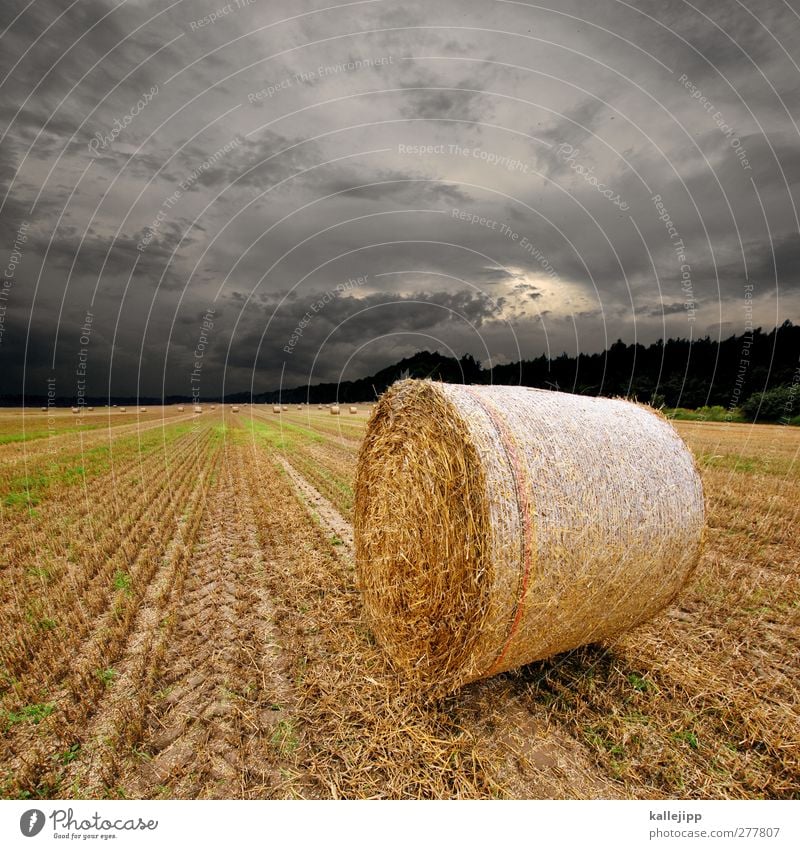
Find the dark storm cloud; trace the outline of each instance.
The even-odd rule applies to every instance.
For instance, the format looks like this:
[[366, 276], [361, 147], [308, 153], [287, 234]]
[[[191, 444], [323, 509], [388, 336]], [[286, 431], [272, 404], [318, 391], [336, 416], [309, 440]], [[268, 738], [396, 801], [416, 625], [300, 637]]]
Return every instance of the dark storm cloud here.
[[774, 286], [774, 280], [778, 280], [782, 291], [790, 291], [800, 289], [800, 234], [793, 232], [774, 235], [771, 242], [755, 245], [749, 251], [749, 269], [751, 279], [757, 280], [764, 286]]
[[[465, 84], [454, 86], [454, 90], [436, 90], [434, 85], [429, 82], [420, 85], [420, 81], [413, 81], [408, 86], [409, 90], [406, 95], [408, 103], [401, 111], [406, 117], [413, 118], [441, 119], [456, 118], [463, 121], [475, 121], [491, 119], [491, 100], [479, 92], [464, 90], [459, 92], [459, 88], [467, 89], [477, 84], [468, 80]], [[423, 91], [410, 89], [419, 88], [430, 89]]]
[[[800, 20], [785, 4], [756, 0], [745, 5], [718, 0], [693, 7], [679, 0], [626, 3], [565, 0], [552, 10], [480, 0], [365, 4], [334, 12], [314, 8], [309, 0], [234, 7], [217, 22], [197, 25], [215, 7], [201, 1], [83, 0], [70, 9], [54, 0], [13, 0], [0, 8], [0, 29], [22, 12], [1, 45], [0, 79], [17, 64], [0, 94], [0, 192], [11, 188], [0, 215], [3, 256], [8, 257], [21, 222], [30, 221], [30, 235], [11, 292], [0, 356], [15, 381], [21, 374], [24, 338], [30, 320], [29, 379], [41, 384], [56, 340], [56, 371], [69, 386], [78, 330], [96, 288], [91, 382], [106, 386], [113, 339], [116, 391], [132, 391], [140, 369], [143, 391], [159, 392], [166, 363], [166, 391], [185, 391], [200, 318], [212, 304], [217, 309], [204, 379], [209, 386], [268, 389], [280, 378], [302, 380], [326, 336], [321, 377], [334, 378], [359, 345], [369, 343], [349, 367], [368, 371], [417, 348], [434, 346], [505, 358], [569, 349], [597, 350], [615, 338], [653, 340], [662, 334], [731, 333], [743, 327], [743, 286], [754, 282], [754, 320], [764, 325], [798, 315], [800, 143], [791, 115], [799, 106]], [[334, 300], [316, 317], [290, 356], [281, 349], [311, 302], [356, 275], [368, 281]], [[685, 280], [698, 311], [696, 328], [687, 326]], [[154, 85], [159, 93], [141, 110], [135, 104]], [[91, 152], [88, 144], [97, 134], [110, 140]], [[674, 230], [664, 221], [652, 195], [658, 195]], [[286, 294], [259, 348], [271, 312]]]

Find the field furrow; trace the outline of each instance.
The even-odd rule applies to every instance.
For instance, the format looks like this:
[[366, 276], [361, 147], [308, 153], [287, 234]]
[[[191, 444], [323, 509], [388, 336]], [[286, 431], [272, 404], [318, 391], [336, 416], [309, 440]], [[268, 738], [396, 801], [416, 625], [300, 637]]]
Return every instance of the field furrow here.
[[[64, 589], [65, 608], [58, 634], [54, 636], [50, 628], [28, 663], [21, 659], [21, 668], [3, 698], [2, 707], [6, 725], [2, 740], [4, 762], [10, 766], [17, 786], [35, 795], [45, 790], [52, 794], [59, 789], [52, 781], [55, 758], [79, 745], [86, 721], [93, 714], [98, 698], [115, 673], [114, 665], [122, 655], [131, 627], [150, 583], [177, 528], [177, 520], [184, 511], [189, 494], [197, 485], [194, 445], [189, 444], [172, 492], [164, 487], [133, 533], [120, 537], [114, 554], [102, 560], [102, 567], [82, 593], [71, 586]], [[201, 438], [206, 444], [213, 436], [208, 429]]]
[[[189, 476], [197, 461], [198, 443], [204, 451], [208, 433], [180, 435], [171, 446], [171, 485], [154, 492], [142, 485], [142, 474], [157, 478], [165, 459], [157, 456], [148, 457], [146, 465], [139, 467], [133, 454], [115, 477], [108, 475], [91, 483], [92, 499], [64, 500], [62, 513], [43, 513], [36, 532], [23, 545], [10, 550], [9, 584], [17, 590], [14, 596], [3, 599], [3, 616], [8, 625], [2, 648], [4, 675], [2, 690], [9, 691], [37, 659], [45, 663], [38, 673], [47, 681], [62, 668], [53, 662], [52, 652], [65, 649], [65, 636], [70, 638], [87, 633], [93, 627], [97, 613], [106, 606], [109, 595], [129, 581], [128, 562], [152, 532], [153, 510], [174, 496], [174, 489]], [[103, 524], [99, 527], [82, 511], [86, 504], [97, 501], [102, 505], [97, 514]], [[55, 516], [61, 528], [61, 533], [54, 533], [52, 520]], [[120, 492], [126, 493], [123, 499], [113, 497]], [[76, 516], [70, 513], [78, 506], [80, 513]]]
[[298, 742], [291, 712], [294, 697], [290, 671], [285, 664], [271, 604], [262, 582], [271, 552], [260, 547], [251, 503], [241, 433], [230, 431], [217, 483], [210, 493], [208, 508], [191, 556], [193, 566], [186, 578], [179, 604], [180, 618], [171, 636], [162, 673], [152, 683], [158, 690], [151, 705], [148, 727], [141, 744], [147, 758], [132, 778], [132, 785], [140, 795], [191, 798], [264, 797], [301, 795], [292, 756]]

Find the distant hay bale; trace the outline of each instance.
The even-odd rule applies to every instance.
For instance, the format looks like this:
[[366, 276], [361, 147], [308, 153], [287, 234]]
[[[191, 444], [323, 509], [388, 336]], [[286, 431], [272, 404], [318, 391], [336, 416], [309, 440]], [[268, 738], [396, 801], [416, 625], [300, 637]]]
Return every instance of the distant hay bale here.
[[282, 411], [287, 411], [289, 410], [288, 406], [284, 406], [286, 405], [282, 406]]
[[318, 410], [322, 410], [324, 409], [324, 405], [322, 404], [318, 404], [317, 407]]
[[126, 407], [123, 407], [119, 408], [120, 412], [124, 413], [127, 412]]
[[234, 413], [238, 413], [239, 411], [239, 407], [237, 406], [233, 406], [232, 408], [232, 412]]
[[44, 406], [40, 408], [42, 412], [47, 412], [47, 408], [48, 407]]
[[272, 408], [272, 412], [275, 414], [277, 414], [281, 413], [281, 407], [279, 406], [273, 406]]
[[86, 409], [88, 409], [88, 412], [94, 412], [94, 407], [92, 406], [90, 406]]
[[140, 409], [140, 413], [146, 413], [147, 411], [147, 409], [143, 407], [141, 408]]
[[184, 412], [185, 408], [183, 405], [179, 405], [177, 409], [178, 409], [179, 412]]
[[303, 405], [299, 404], [297, 406], [297, 410], [303, 411]]
[[194, 413], [202, 413], [202, 407], [198, 405], [194, 406]]
[[350, 406], [349, 409], [350, 414], [357, 414], [358, 412], [358, 408], [355, 406]]
[[330, 408], [330, 414], [333, 415], [340, 415], [340, 409], [338, 405], [332, 405]]
[[78, 414], [81, 412], [80, 411], [79, 407], [71, 407], [71, 412], [74, 414]]
[[625, 401], [506, 386], [473, 387], [407, 380], [395, 384], [381, 399], [369, 423], [357, 465], [354, 528], [359, 579], [371, 628], [396, 666], [417, 686], [444, 693], [467, 683], [618, 634], [647, 620], [673, 600], [698, 562], [704, 525], [703, 491], [692, 455], [668, 421], [650, 408]]

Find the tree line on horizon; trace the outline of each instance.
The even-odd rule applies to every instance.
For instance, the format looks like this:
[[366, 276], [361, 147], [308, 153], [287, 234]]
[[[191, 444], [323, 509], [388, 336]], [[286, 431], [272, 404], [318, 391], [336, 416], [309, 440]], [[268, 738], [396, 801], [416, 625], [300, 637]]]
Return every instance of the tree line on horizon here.
[[788, 320], [768, 333], [759, 328], [718, 341], [710, 338], [660, 340], [649, 345], [627, 344], [619, 339], [602, 353], [570, 355], [565, 352], [554, 358], [540, 357], [486, 367], [470, 354], [457, 358], [423, 350], [368, 377], [337, 383], [324, 383], [256, 394], [239, 393], [227, 399], [268, 403], [350, 403], [372, 401], [399, 378], [427, 378], [457, 383], [519, 385], [597, 396], [626, 397], [661, 407], [693, 409], [711, 407], [743, 411], [745, 418], [777, 421], [800, 414], [800, 327]]
[[[760, 327], [719, 341], [708, 336], [693, 340], [680, 338], [660, 340], [649, 345], [626, 343], [619, 339], [602, 353], [536, 357], [487, 367], [469, 353], [457, 359], [424, 349], [367, 377], [335, 383], [321, 383], [258, 393], [241, 392], [226, 395], [224, 401], [232, 403], [351, 403], [372, 401], [401, 377], [424, 378], [456, 383], [518, 385], [596, 396], [625, 397], [661, 407], [694, 409], [715, 407], [744, 414], [748, 420], [788, 420], [800, 414], [800, 326], [788, 321], [766, 333]], [[192, 399], [177, 395], [164, 398], [131, 398], [93, 399], [89, 403], [187, 403]], [[3, 403], [18, 405], [22, 399], [5, 396]], [[39, 405], [42, 399], [29, 396], [25, 403]], [[217, 397], [201, 399], [206, 402], [223, 400]]]

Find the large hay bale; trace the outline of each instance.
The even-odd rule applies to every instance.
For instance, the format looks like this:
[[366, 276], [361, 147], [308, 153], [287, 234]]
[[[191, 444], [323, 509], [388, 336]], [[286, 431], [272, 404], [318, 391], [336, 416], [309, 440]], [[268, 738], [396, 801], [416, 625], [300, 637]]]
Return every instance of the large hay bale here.
[[334, 405], [330, 407], [330, 411], [331, 415], [340, 415], [340, 409], [338, 405]]
[[349, 409], [349, 413], [352, 414], [357, 414], [359, 409], [355, 406], [350, 406]]
[[273, 414], [277, 414], [281, 413], [281, 407], [279, 406], [273, 406], [272, 409]]
[[371, 418], [358, 460], [355, 499], [355, 542], [360, 584], [372, 629], [397, 667], [418, 685], [442, 691], [618, 634], [648, 619], [674, 599], [698, 560], [704, 523], [703, 490], [691, 453], [666, 419], [648, 407], [624, 401], [516, 387], [472, 387], [408, 380], [395, 384], [380, 401]]

